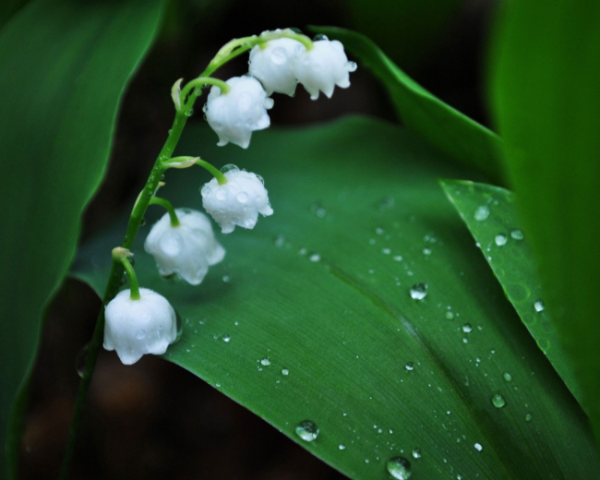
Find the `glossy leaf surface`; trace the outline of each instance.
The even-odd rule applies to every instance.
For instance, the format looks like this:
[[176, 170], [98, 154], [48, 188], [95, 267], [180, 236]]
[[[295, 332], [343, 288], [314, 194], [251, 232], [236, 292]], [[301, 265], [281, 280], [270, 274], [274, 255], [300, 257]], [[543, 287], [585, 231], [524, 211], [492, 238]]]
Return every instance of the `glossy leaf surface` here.
[[574, 374], [573, 368], [563, 347], [556, 327], [551, 321], [550, 313], [543, 300], [542, 288], [533, 255], [521, 229], [517, 213], [515, 194], [505, 189], [489, 185], [465, 181], [443, 181], [442, 186], [464, 221], [503, 288], [508, 299], [512, 303], [524, 324], [575, 397], [581, 402], [581, 392]]
[[583, 394], [583, 401], [595, 427], [596, 435], [600, 439], [600, 356], [597, 351], [600, 340], [600, 294], [600, 250], [597, 245], [600, 234], [600, 190], [597, 183], [600, 178], [600, 94], [600, 3], [594, 0], [544, 2], [536, 0], [525, 0], [511, 3], [504, 16], [496, 42], [493, 92], [498, 125], [506, 142], [507, 165], [523, 218], [525, 232], [538, 259], [547, 303], [573, 362]]
[[[169, 349], [166, 358], [189, 370], [268, 421], [316, 455], [354, 479], [385, 479], [388, 459], [402, 455], [412, 464], [413, 478], [475, 478], [510, 479], [587, 478], [600, 473], [599, 464], [584, 414], [520, 321], [458, 215], [443, 194], [436, 178], [467, 175], [411, 132], [386, 123], [354, 118], [315, 128], [255, 133], [249, 150], [216, 147], [217, 136], [210, 130], [189, 130], [179, 154], [199, 154], [219, 165], [233, 162], [265, 177], [275, 215], [261, 220], [253, 231], [240, 230], [218, 238], [228, 250], [224, 262], [212, 268], [202, 285], [195, 287], [158, 277], [153, 259], [142, 251], [144, 230], [135, 250], [136, 269], [141, 284], [166, 296], [180, 313], [185, 328], [181, 341]], [[106, 282], [110, 249], [121, 240], [122, 223], [82, 250], [74, 273], [100, 291]], [[208, 174], [198, 171], [168, 172], [161, 194], [179, 207], [201, 208], [199, 189]], [[304, 442], [295, 431], [306, 419], [319, 427], [317, 439]], [[148, 217], [148, 227], [163, 211], [154, 211]]]
[[[30, 2], [0, 32], [0, 111], [0, 137], [2, 170], [9, 176], [3, 185], [3, 204], [0, 210], [0, 261], [1, 269], [0, 310], [0, 436], [1, 468], [13, 467], [17, 447], [17, 421], [14, 417], [9, 440], [10, 460], [5, 455], [9, 411], [18, 388], [33, 362], [38, 342], [43, 309], [66, 273], [75, 253], [82, 211], [101, 181], [108, 158], [118, 105], [125, 85], [152, 41], [160, 15], [160, 2], [146, 0], [118, 2], [75, 2], [63, 0]], [[24, 402], [19, 402], [15, 409], [23, 408]]]
[[400, 119], [408, 127], [417, 132], [444, 153], [456, 160], [477, 169], [496, 182], [502, 182], [503, 170], [501, 159], [501, 140], [496, 134], [445, 103], [423, 88], [392, 62], [379, 47], [364, 35], [344, 29], [331, 27], [312, 27], [314, 31], [325, 34], [330, 38], [340, 40], [346, 49], [359, 63], [363, 67], [369, 68], [384, 84], [389, 92]]

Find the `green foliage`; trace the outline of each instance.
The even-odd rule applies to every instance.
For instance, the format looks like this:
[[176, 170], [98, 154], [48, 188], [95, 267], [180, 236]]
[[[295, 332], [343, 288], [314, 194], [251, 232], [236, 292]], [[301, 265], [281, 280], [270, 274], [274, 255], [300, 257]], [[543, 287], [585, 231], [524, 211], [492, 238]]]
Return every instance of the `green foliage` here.
[[581, 402], [582, 396], [571, 365], [561, 343], [559, 333], [553, 323], [542, 299], [543, 294], [533, 255], [519, 225], [516, 208], [516, 196], [507, 190], [489, 185], [463, 181], [443, 181], [442, 185], [447, 195], [456, 208], [475, 239], [510, 301], [528, 330], [573, 394]]
[[600, 438], [600, 360], [598, 353], [600, 298], [600, 250], [597, 245], [600, 234], [600, 219], [598, 215], [600, 167], [600, 1], [585, 0], [545, 2], [540, 0], [522, 0], [509, 4], [496, 41], [493, 98], [499, 127], [505, 141], [507, 165], [519, 202], [526, 234], [538, 259], [548, 308], [573, 362], [583, 395], [585, 406], [595, 427], [596, 435]]
[[494, 133], [443, 102], [424, 89], [401, 70], [368, 38], [360, 34], [344, 29], [329, 27], [313, 27], [314, 31], [325, 34], [330, 38], [340, 40], [348, 51], [358, 60], [361, 66], [369, 68], [386, 86], [396, 107], [399, 117], [406, 126], [417, 132], [440, 150], [456, 160], [476, 168], [496, 182], [501, 183], [503, 175], [501, 163], [501, 141]]
[[395, 60], [405, 67], [416, 64], [447, 25], [448, 22], [456, 13], [465, 0], [348, 0], [348, 5], [353, 23], [356, 29], [369, 37]]
[[[180, 154], [200, 153], [220, 164], [232, 162], [264, 175], [276, 215], [260, 220], [257, 229], [219, 238], [228, 250], [224, 262], [212, 268], [201, 287], [192, 287], [159, 277], [152, 258], [143, 252], [141, 237], [134, 248], [139, 284], [165, 295], [183, 317], [183, 338], [169, 349], [165, 357], [187, 369], [246, 406], [312, 452], [354, 479], [384, 478], [387, 459], [399, 455], [410, 459], [415, 478], [478, 477], [519, 479], [590, 478], [600, 475], [600, 466], [584, 414], [514, 312], [465, 227], [439, 187], [437, 178], [469, 175], [408, 130], [372, 120], [354, 118], [315, 128], [290, 131], [272, 130], [255, 134], [251, 149], [217, 148], [215, 133], [199, 129], [186, 132]], [[102, 292], [108, 275], [111, 248], [122, 238], [122, 223], [81, 251], [75, 275]], [[200, 208], [199, 186], [208, 176], [199, 170], [195, 172], [168, 172], [162, 194], [179, 207]], [[294, 430], [304, 419], [318, 424], [319, 436], [311, 443], [300, 440]], [[410, 289], [421, 282], [428, 285], [424, 299], [411, 298]], [[411, 456], [414, 448], [421, 448], [421, 459]]]
[[[37, 347], [43, 310], [65, 275], [75, 253], [82, 211], [101, 181], [108, 158], [119, 100], [126, 84], [151, 42], [159, 21], [161, 6], [159, 1], [95, 2], [75, 2], [64, 0], [34, 1], [22, 9], [0, 32], [0, 87], [1, 95], [0, 144], [2, 148], [2, 170], [11, 174], [3, 185], [3, 198], [11, 200], [0, 209], [0, 261], [1, 269], [0, 309], [2, 316], [0, 322], [0, 435], [1, 468], [14, 472], [18, 441], [19, 419], [13, 415], [10, 431], [8, 425], [11, 405], [19, 387], [31, 367]], [[22, 414], [24, 401], [23, 395], [14, 410]]]

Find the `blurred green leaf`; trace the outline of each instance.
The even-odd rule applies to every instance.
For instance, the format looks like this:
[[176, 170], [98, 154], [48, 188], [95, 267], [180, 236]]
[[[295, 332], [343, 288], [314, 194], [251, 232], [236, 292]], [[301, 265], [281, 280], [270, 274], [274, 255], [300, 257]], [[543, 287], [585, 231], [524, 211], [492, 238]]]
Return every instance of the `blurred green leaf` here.
[[600, 1], [584, 0], [547, 2], [532, 0], [522, 0], [508, 5], [496, 38], [493, 96], [498, 124], [506, 143], [507, 166], [518, 198], [526, 234], [538, 259], [547, 303], [575, 368], [587, 410], [595, 427], [596, 436], [600, 439], [600, 358], [597, 347], [600, 341], [600, 294], [600, 250], [597, 244], [600, 237], [600, 218], [597, 211], [600, 204], [600, 86]]
[[384, 50], [397, 62], [404, 66], [416, 64], [447, 25], [449, 21], [458, 11], [464, 0], [348, 0], [348, 4], [350, 15], [356, 30], [368, 36]]
[[[264, 176], [275, 212], [250, 231], [240, 229], [220, 239], [228, 251], [223, 263], [212, 268], [201, 287], [160, 279], [152, 258], [142, 251], [142, 237], [135, 246], [136, 269], [141, 284], [166, 296], [183, 317], [184, 337], [165, 355], [247, 407], [337, 469], [354, 479], [386, 478], [386, 461], [397, 455], [410, 459], [415, 478], [559, 479], [586, 479], [600, 476], [600, 467], [584, 414], [514, 312], [462, 222], [439, 188], [437, 178], [467, 174], [409, 131], [383, 122], [354, 118], [316, 128], [256, 133], [248, 150], [216, 147], [215, 133], [200, 129], [188, 131], [179, 154], [198, 154], [219, 164], [234, 163]], [[81, 251], [75, 274], [101, 291], [106, 281], [112, 247], [123, 235], [122, 223]], [[199, 188], [208, 175], [199, 169], [195, 172], [168, 172], [162, 194], [180, 207], [201, 208]], [[306, 419], [319, 426], [318, 438], [310, 443], [301, 440], [294, 431]], [[164, 212], [153, 211], [148, 216], [149, 224]], [[413, 458], [412, 449], [421, 449], [421, 458]], [[512, 375], [511, 383], [504, 379], [505, 371]], [[411, 298], [426, 292], [422, 300]]]
[[516, 208], [516, 196], [510, 191], [490, 185], [465, 181], [449, 181], [442, 181], [443, 188], [463, 219], [504, 290], [507, 297], [514, 306], [522, 321], [572, 393], [581, 403], [582, 395], [571, 364], [560, 341], [559, 334], [542, 299], [543, 295], [539, 277], [533, 255], [519, 225]]
[[[144, 0], [120, 2], [50, 0], [33, 2], [22, 9], [0, 33], [0, 110], [4, 113], [0, 120], [0, 144], [2, 148], [2, 171], [11, 173], [3, 185], [3, 204], [0, 210], [0, 263], [2, 267], [0, 297], [0, 448], [2, 477], [16, 470], [15, 462], [18, 451], [18, 418], [14, 417], [8, 431], [9, 412], [17, 391], [33, 362], [38, 342], [43, 311], [68, 269], [75, 252], [82, 211], [101, 181], [108, 158], [119, 101], [125, 86], [152, 41], [160, 16], [161, 2]], [[14, 409], [19, 412], [25, 407], [22, 395]]]
[[406, 126], [416, 131], [440, 150], [456, 160], [476, 168], [495, 182], [501, 183], [503, 175], [501, 163], [501, 141], [497, 135], [443, 102], [428, 92], [397, 67], [373, 42], [363, 35], [345, 29], [330, 27], [311, 27], [314, 31], [325, 34], [330, 38], [340, 40], [351, 54], [358, 59], [360, 66], [366, 66], [382, 81], [388, 90], [396, 107], [399, 117]]

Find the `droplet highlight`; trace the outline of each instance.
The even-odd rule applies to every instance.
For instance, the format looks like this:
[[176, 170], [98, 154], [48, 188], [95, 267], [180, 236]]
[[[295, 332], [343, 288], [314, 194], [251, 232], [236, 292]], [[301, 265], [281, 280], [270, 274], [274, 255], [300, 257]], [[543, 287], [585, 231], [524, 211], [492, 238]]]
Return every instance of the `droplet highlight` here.
[[400, 456], [391, 458], [386, 465], [387, 470], [391, 477], [397, 480], [406, 480], [410, 478], [412, 474], [412, 467], [409, 460]]
[[315, 440], [318, 436], [319, 432], [317, 425], [313, 422], [309, 420], [304, 420], [297, 425], [295, 429], [296, 435], [306, 442], [311, 442]]

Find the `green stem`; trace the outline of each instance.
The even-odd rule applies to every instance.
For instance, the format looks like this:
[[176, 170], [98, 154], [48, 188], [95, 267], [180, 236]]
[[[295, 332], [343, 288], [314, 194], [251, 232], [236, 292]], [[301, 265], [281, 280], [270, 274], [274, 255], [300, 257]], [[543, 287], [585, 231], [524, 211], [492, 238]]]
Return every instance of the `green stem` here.
[[[146, 210], [158, 187], [162, 176], [166, 168], [162, 164], [171, 157], [180, 137], [188, 117], [182, 112], [177, 112], [168, 137], [154, 165], [147, 182], [136, 203], [130, 217], [124, 241], [122, 247], [128, 249], [132, 247]], [[102, 347], [105, 321], [104, 314], [105, 309], [101, 308], [89, 347], [86, 361], [77, 394], [67, 442], [65, 454], [59, 477], [61, 480], [65, 480], [69, 478], [76, 440], [80, 426], [88, 392], [99, 352]], [[120, 289], [124, 268], [121, 262], [113, 259], [110, 275], [103, 298], [103, 306], [107, 305], [116, 295]], [[192, 96], [190, 100], [192, 105], [196, 97]]]
[[223, 94], [225, 94], [230, 91], [231, 87], [224, 81], [207, 76], [200, 76], [190, 81], [186, 85], [182, 90], [180, 96], [182, 103], [185, 103], [185, 100], [191, 91], [197, 87], [201, 87], [205, 85], [212, 85], [216, 86], [220, 89]]
[[200, 166], [207, 170], [216, 178], [219, 185], [225, 185], [228, 181], [222, 172], [208, 162], [200, 159], [196, 163], [196, 165]]
[[139, 283], [134, 269], [131, 263], [127, 257], [123, 257], [119, 259], [124, 268], [128, 278], [130, 287], [130, 300], [138, 300], [141, 298], [139, 288]]
[[172, 227], [179, 227], [180, 223], [174, 208], [172, 204], [166, 199], [157, 197], [153, 197], [150, 201], [150, 205], [159, 205], [165, 208], [169, 215], [170, 219], [170, 223]]

